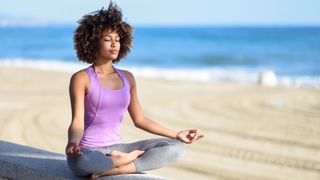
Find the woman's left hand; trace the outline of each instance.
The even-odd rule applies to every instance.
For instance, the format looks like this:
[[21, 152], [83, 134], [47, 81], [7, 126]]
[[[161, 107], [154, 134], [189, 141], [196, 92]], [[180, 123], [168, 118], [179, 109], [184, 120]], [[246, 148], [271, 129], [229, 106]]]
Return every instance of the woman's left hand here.
[[191, 130], [185, 130], [178, 132], [177, 136], [177, 140], [178, 139], [187, 144], [190, 144], [195, 141], [205, 136], [197, 131], [199, 130], [193, 129]]

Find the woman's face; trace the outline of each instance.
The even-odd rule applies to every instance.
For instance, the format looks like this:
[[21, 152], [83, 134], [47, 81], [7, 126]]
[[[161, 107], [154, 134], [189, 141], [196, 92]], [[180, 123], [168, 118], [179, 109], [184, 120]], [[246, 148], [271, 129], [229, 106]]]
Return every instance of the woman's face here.
[[119, 52], [121, 44], [120, 43], [120, 38], [119, 34], [115, 31], [111, 31], [107, 29], [102, 32], [102, 35], [100, 39], [99, 46], [98, 57], [100, 57], [104, 59], [113, 60], [117, 59]]

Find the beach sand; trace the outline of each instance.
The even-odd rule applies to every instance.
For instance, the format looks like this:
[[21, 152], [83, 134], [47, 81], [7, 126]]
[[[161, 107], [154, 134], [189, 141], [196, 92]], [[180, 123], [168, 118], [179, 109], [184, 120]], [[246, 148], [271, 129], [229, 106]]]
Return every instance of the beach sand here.
[[[185, 157], [178, 162], [159, 170], [150, 171], [149, 173], [179, 179], [320, 179], [320, 90], [278, 87], [270, 88], [252, 85], [229, 83], [208, 83], [159, 80], [136, 78], [140, 101], [146, 116], [174, 130], [182, 130], [188, 128], [198, 128], [206, 137], [186, 147]], [[67, 129], [71, 120], [68, 86], [71, 73], [15, 68], [7, 68], [1, 67], [0, 72], [0, 139], [60, 153], [63, 153], [67, 138]], [[127, 113], [122, 126], [123, 141], [128, 142], [155, 137], [134, 127]]]

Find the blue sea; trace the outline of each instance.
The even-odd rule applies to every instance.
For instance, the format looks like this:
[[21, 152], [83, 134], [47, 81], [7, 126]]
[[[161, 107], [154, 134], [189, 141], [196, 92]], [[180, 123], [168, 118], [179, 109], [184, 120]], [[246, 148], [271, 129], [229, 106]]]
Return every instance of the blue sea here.
[[[320, 88], [320, 27], [136, 27], [134, 33], [134, 41], [131, 53], [115, 66], [131, 70], [138, 76], [156, 78], [186, 80], [206, 82], [227, 81], [242, 83], [256, 83], [260, 73], [267, 70], [275, 71], [281, 86]], [[0, 27], [0, 66], [17, 66], [39, 68], [49, 70], [73, 70], [88, 66], [78, 61], [73, 48], [73, 33], [76, 26], [68, 25], [61, 26], [19, 27]]]

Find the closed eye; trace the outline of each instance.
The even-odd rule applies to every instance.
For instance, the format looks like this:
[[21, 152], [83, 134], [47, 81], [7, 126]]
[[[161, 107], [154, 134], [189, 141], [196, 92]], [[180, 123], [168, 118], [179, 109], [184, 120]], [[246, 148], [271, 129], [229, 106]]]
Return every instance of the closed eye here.
[[[104, 41], [108, 42], [112, 40], [110, 39], [104, 39]], [[117, 39], [114, 41], [119, 42], [120, 42], [120, 39]]]

